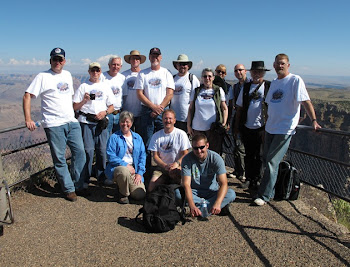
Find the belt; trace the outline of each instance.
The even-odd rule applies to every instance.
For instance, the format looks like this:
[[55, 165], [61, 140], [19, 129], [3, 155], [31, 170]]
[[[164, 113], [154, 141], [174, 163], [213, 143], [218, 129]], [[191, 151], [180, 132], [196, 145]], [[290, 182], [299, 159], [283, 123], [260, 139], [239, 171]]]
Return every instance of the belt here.
[[118, 115], [116, 114], [120, 113], [120, 110], [115, 110], [111, 113], [114, 115]]

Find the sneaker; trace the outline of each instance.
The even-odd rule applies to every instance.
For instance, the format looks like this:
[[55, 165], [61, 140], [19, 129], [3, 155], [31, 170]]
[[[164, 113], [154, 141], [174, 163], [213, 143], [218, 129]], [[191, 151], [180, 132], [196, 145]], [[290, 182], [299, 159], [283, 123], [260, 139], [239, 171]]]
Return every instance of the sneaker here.
[[124, 196], [120, 194], [119, 195], [117, 199], [117, 202], [120, 204], [129, 204], [129, 200], [127, 196]]
[[69, 192], [71, 193], [67, 193], [65, 198], [70, 201], [73, 202], [77, 201], [77, 196], [75, 192]]
[[233, 178], [236, 177], [232, 174], [234, 173], [227, 173], [227, 178]]
[[222, 208], [220, 213], [218, 214], [221, 216], [227, 216], [232, 215], [231, 212], [231, 203], [228, 204]]
[[240, 187], [243, 189], [248, 189], [250, 184], [250, 182], [251, 181], [247, 180], [246, 181], [241, 183]]
[[260, 198], [256, 198], [254, 201], [254, 203], [258, 206], [264, 206], [262, 205], [266, 204], [266, 200], [265, 202], [264, 200]]
[[113, 180], [107, 179], [105, 181], [104, 179], [104, 184], [107, 185], [113, 185], [114, 184]]

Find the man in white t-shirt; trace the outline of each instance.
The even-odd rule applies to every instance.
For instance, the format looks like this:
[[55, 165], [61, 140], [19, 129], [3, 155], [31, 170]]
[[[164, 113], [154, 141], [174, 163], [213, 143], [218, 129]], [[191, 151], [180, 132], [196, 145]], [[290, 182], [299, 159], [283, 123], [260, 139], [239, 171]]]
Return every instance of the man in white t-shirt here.
[[152, 191], [156, 185], [167, 183], [176, 183], [180, 184], [181, 180], [181, 163], [182, 159], [188, 152], [188, 150], [191, 146], [187, 134], [182, 130], [175, 127], [176, 119], [175, 112], [171, 109], [166, 109], [163, 114], [163, 119], [164, 129], [157, 132], [152, 136], [148, 148], [152, 152], [152, 156], [158, 168], [153, 173], [148, 187], [148, 191]]
[[[72, 96], [74, 93], [73, 83], [71, 74], [63, 69], [66, 62], [65, 55], [65, 51], [61, 48], [54, 48], [50, 54], [50, 62], [51, 66], [50, 70], [39, 73], [32, 82], [26, 91], [23, 98], [23, 107], [25, 119], [25, 124], [30, 131], [34, 131], [37, 127], [31, 116], [31, 98], [41, 97], [42, 117], [42, 124], [45, 130], [58, 180], [65, 195], [67, 200], [73, 201], [77, 201], [77, 194], [84, 195], [83, 186], [84, 179], [83, 170], [85, 163], [85, 159], [84, 147], [81, 135], [81, 130], [78, 122], [75, 118], [72, 102]], [[69, 146], [72, 154], [72, 169], [69, 173], [65, 155], [67, 145]]]
[[107, 115], [114, 111], [113, 103], [115, 103], [115, 99], [113, 93], [108, 84], [100, 81], [101, 69], [100, 63], [92, 62], [89, 66], [88, 72], [90, 76], [89, 81], [80, 85], [81, 86], [77, 89], [73, 98], [73, 106], [74, 110], [79, 111], [79, 115], [78, 120], [81, 126], [86, 156], [85, 173], [85, 187], [87, 187], [92, 173], [92, 166], [95, 149], [96, 151], [96, 159], [95, 170], [96, 178], [100, 181], [105, 180], [104, 173], [106, 165], [106, 150], [107, 140], [109, 136], [107, 129], [108, 121]]
[[270, 88], [265, 100], [268, 105], [268, 119], [265, 126], [264, 153], [265, 171], [256, 197], [254, 203], [260, 207], [274, 197], [274, 188], [276, 183], [279, 165], [288, 149], [292, 136], [295, 132], [295, 129], [298, 124], [300, 116], [300, 104], [302, 104], [311, 120], [313, 129], [316, 130], [322, 127], [317, 122], [315, 112], [304, 83], [300, 76], [289, 73], [289, 57], [285, 54], [278, 54], [275, 58], [274, 67], [278, 77], [272, 81]]
[[174, 94], [171, 103], [170, 107], [175, 111], [176, 115], [176, 120], [175, 127], [187, 132], [187, 122], [188, 110], [190, 103], [190, 96], [192, 91], [196, 88], [200, 86], [200, 82], [196, 76], [188, 72], [192, 67], [192, 61], [189, 60], [187, 55], [183, 54], [180, 54], [175, 62], [173, 60], [173, 66], [179, 71], [174, 77], [175, 87]]
[[107, 130], [109, 134], [113, 133], [119, 129], [119, 113], [121, 112], [122, 102], [122, 88], [124, 84], [125, 80], [125, 76], [123, 74], [119, 73], [122, 67], [123, 62], [120, 57], [116, 55], [112, 55], [109, 59], [109, 64], [108, 62], [109, 70], [105, 72], [101, 75], [101, 81], [108, 83], [113, 93], [115, 98], [115, 102], [113, 103], [114, 111], [110, 114], [107, 115], [109, 120]]
[[124, 55], [124, 61], [131, 65], [131, 68], [127, 70], [122, 73], [125, 77], [125, 81], [123, 87], [123, 102], [122, 109], [133, 113], [134, 117], [133, 127], [135, 132], [140, 133], [140, 125], [141, 107], [141, 102], [137, 95], [137, 91], [134, 87], [136, 80], [138, 75], [141, 70], [140, 65], [146, 61], [146, 56], [140, 54], [139, 50], [132, 50], [129, 55]]
[[264, 80], [265, 73], [270, 70], [265, 68], [264, 61], [253, 61], [250, 71], [252, 79], [252, 81], [244, 84], [243, 90], [241, 90], [236, 103], [237, 107], [235, 126], [235, 134], [236, 138], [240, 133], [245, 149], [245, 154], [246, 181], [241, 186], [245, 189], [250, 188], [257, 191], [257, 186], [261, 179], [263, 169], [262, 160], [263, 140], [266, 117], [266, 107], [264, 101], [269, 88], [270, 82]]
[[[150, 50], [149, 57], [151, 67], [141, 71], [138, 75], [134, 88], [137, 89], [137, 94], [142, 104], [141, 114], [140, 133], [146, 147], [149, 145], [149, 141], [154, 132], [161, 130], [163, 128], [162, 117], [163, 112], [169, 104], [173, 96], [173, 92], [175, 87], [173, 78], [169, 70], [160, 66], [162, 58], [161, 52], [159, 48], [153, 48]], [[149, 166], [150, 158], [148, 157], [147, 161], [147, 166]]]

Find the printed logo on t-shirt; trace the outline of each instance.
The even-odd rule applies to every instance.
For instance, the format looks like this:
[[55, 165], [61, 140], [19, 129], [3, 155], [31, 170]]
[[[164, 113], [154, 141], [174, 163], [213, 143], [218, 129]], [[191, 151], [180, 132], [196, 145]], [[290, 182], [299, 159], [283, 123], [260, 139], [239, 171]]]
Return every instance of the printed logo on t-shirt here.
[[213, 99], [214, 95], [214, 92], [208, 92], [210, 93], [206, 92], [203, 92], [199, 94], [199, 100], [204, 100], [204, 101]]
[[183, 90], [183, 86], [181, 85], [177, 86], [175, 86], [174, 95], [180, 95], [181, 94]]
[[172, 152], [173, 145], [173, 141], [167, 141], [169, 142], [160, 143], [160, 147], [161, 151], [165, 153], [169, 153]]
[[191, 174], [196, 183], [198, 183], [199, 185], [200, 181], [200, 175], [198, 167], [195, 165], [192, 166]]
[[132, 78], [130, 78], [127, 82], [127, 88], [130, 89], [128, 90], [133, 89], [135, 82], [136, 78], [134, 77]]
[[60, 93], [65, 93], [69, 91], [69, 87], [68, 83], [62, 82], [61, 82], [57, 84], [57, 89], [58, 89]]
[[154, 79], [150, 79], [149, 82], [148, 81], [150, 87], [153, 88], [157, 88], [161, 87], [162, 84], [161, 79], [157, 78], [152, 78]]
[[90, 94], [95, 94], [95, 100], [103, 100], [103, 93], [102, 91], [98, 91], [95, 89], [94, 89], [90, 91]]
[[127, 154], [131, 156], [132, 156], [133, 152], [133, 146], [129, 146], [128, 144], [128, 150], [127, 148], [126, 154]]
[[119, 95], [121, 91], [120, 88], [116, 87], [113, 86], [112, 89], [114, 95]]
[[273, 103], [277, 103], [281, 102], [284, 97], [284, 93], [281, 89], [277, 89], [272, 95], [271, 102]]

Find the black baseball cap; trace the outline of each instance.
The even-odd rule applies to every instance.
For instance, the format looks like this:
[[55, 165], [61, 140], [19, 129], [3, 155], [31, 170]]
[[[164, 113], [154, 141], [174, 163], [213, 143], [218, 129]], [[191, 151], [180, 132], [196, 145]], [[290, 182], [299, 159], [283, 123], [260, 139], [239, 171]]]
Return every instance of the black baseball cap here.
[[151, 49], [149, 54], [154, 54], [161, 55], [161, 52], [159, 48], [154, 47], [154, 48]]
[[51, 59], [52, 57], [59, 56], [65, 58], [65, 51], [61, 48], [57, 48], [59, 47], [52, 49], [51, 53], [50, 54]]

